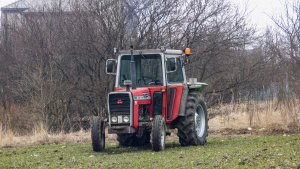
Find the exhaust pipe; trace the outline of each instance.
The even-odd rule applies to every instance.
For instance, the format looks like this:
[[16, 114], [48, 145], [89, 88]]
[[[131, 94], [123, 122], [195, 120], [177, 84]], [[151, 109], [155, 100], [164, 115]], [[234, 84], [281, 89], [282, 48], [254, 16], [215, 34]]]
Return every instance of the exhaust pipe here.
[[131, 77], [132, 85], [132, 89], [136, 89], [136, 74], [135, 63], [133, 55], [133, 47], [132, 45], [130, 46], [131, 50], [130, 48], [131, 53], [131, 57], [130, 68]]

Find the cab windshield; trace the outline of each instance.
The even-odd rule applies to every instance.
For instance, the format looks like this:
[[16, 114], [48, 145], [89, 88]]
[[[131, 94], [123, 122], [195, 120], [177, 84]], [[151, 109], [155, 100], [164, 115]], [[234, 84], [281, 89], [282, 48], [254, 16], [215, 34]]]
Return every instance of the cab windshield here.
[[[134, 55], [135, 64], [136, 70], [136, 77], [137, 87], [150, 86], [158, 86], [163, 85], [163, 77], [162, 64], [161, 55], [159, 54], [142, 54], [140, 55]], [[121, 57], [119, 83], [120, 86], [124, 86], [124, 81], [127, 80], [131, 80], [130, 70], [130, 66], [131, 56], [129, 55], [124, 55]]]

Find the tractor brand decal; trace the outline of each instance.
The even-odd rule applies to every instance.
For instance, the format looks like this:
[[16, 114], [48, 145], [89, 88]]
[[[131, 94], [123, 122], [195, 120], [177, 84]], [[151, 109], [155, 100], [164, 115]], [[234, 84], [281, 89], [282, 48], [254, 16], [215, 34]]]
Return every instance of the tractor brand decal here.
[[151, 98], [147, 93], [143, 93], [143, 95], [141, 96], [134, 96], [134, 100], [151, 100]]
[[123, 104], [123, 102], [120, 98], [117, 102], [117, 104]]

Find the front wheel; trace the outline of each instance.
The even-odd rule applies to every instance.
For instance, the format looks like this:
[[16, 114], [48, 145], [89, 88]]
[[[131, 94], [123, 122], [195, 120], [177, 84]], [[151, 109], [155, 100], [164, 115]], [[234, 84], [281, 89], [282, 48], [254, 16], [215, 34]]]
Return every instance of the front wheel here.
[[105, 122], [104, 122], [97, 116], [98, 117], [94, 117], [92, 121], [92, 128], [91, 132], [92, 144], [93, 151], [98, 152], [100, 152], [104, 150], [105, 148]]
[[155, 151], [160, 151], [165, 149], [165, 144], [166, 130], [166, 126], [165, 122], [164, 117], [160, 115], [156, 115], [154, 118], [153, 124], [152, 127], [152, 149]]
[[186, 106], [186, 112], [185, 116], [181, 117], [178, 118], [178, 123], [177, 125], [179, 141], [182, 146], [197, 145], [203, 145], [206, 143], [206, 139], [208, 134], [208, 115], [206, 106], [203, 100], [199, 97], [197, 93], [190, 93], [188, 96]]

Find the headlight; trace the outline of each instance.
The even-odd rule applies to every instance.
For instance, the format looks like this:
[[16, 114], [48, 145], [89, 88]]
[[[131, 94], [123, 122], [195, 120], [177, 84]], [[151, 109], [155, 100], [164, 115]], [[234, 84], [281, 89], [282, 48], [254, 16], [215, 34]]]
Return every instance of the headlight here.
[[115, 123], [117, 122], [117, 117], [113, 116], [111, 119], [112, 122]]
[[129, 117], [128, 116], [124, 116], [123, 122], [124, 121], [126, 123], [130, 122], [129, 121]]

